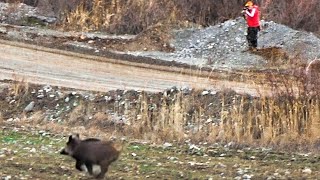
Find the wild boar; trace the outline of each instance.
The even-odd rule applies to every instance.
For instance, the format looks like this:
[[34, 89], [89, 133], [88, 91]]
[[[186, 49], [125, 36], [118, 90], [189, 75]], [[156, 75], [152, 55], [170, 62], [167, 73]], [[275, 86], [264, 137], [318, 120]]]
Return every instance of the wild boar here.
[[65, 148], [62, 149], [60, 153], [61, 154], [70, 156], [76, 160], [76, 168], [80, 171], [85, 171], [89, 172], [89, 174], [94, 176], [95, 178], [99, 179], [103, 179], [108, 170], [109, 165], [113, 162], [117, 160], [119, 156], [121, 150], [117, 149], [114, 143], [110, 141], [103, 141], [99, 139], [94, 138], [90, 138], [81, 140], [78, 133], [77, 135], [73, 135], [69, 136], [68, 142], [66, 144]]

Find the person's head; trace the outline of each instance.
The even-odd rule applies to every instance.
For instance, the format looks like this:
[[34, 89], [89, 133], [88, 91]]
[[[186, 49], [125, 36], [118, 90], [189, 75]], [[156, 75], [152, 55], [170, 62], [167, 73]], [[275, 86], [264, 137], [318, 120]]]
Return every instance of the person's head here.
[[253, 1], [251, 0], [250, 0], [246, 2], [245, 7], [250, 8], [254, 5]]

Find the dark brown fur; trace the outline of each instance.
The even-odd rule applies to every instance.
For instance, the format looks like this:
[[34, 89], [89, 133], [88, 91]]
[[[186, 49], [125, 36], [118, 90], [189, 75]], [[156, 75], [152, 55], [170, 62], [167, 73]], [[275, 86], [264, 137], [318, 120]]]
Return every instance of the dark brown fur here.
[[[81, 171], [84, 169], [80, 168], [85, 165], [89, 173], [99, 179], [104, 177], [108, 170], [110, 164], [118, 159], [120, 151], [115, 148], [113, 142], [109, 141], [102, 141], [98, 139], [92, 138], [81, 140], [78, 135], [74, 136], [70, 136], [66, 146], [60, 153], [66, 155], [73, 157], [76, 161], [76, 168]], [[99, 165], [102, 171], [98, 174], [94, 174], [92, 170], [93, 165]]]

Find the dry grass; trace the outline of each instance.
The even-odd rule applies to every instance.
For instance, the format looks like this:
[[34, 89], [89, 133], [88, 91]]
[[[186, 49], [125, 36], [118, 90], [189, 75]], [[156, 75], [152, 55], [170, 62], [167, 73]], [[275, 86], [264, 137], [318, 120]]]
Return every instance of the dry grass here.
[[[232, 95], [225, 93], [221, 93], [219, 101], [221, 103], [220, 112], [215, 114], [209, 111], [210, 101], [206, 102], [200, 102], [201, 100], [190, 101], [190, 97], [186, 97], [181, 93], [175, 94], [173, 100], [166, 97], [162, 97], [162, 102], [156, 110], [150, 110], [149, 99], [142, 98], [139, 111], [135, 115], [140, 118], [134, 119], [132, 128], [138, 130], [133, 135], [137, 137], [141, 137], [153, 140], [162, 140], [180, 141], [188, 139], [199, 142], [199, 141], [214, 142], [219, 141], [228, 142], [232, 141], [241, 144], [259, 145], [284, 147], [289, 145], [297, 147], [300, 145], [311, 145], [319, 140], [320, 133], [316, 130], [320, 128], [320, 99], [319, 95], [299, 94], [299, 96], [287, 95], [288, 90], [283, 91], [279, 90], [273, 97], [267, 97], [253, 98], [248, 96]], [[190, 110], [194, 111], [190, 117]], [[215, 123], [212, 123], [211, 119], [215, 119]], [[199, 95], [194, 94], [192, 99]], [[216, 101], [211, 103], [217, 103]]]
[[[266, 97], [254, 98], [246, 96], [232, 95], [225, 93], [220, 94], [219, 100], [211, 103], [222, 103], [219, 112], [210, 110], [210, 101], [204, 102], [200, 99], [192, 101], [191, 98], [199, 98], [197, 94], [193, 94], [192, 97], [187, 97], [180, 93], [175, 94], [173, 98], [163, 97], [160, 105], [159, 103], [156, 109], [150, 108], [155, 106], [145, 95], [141, 98], [134, 112], [129, 116], [135, 116], [130, 123], [132, 125], [126, 129], [126, 133], [130, 133], [133, 137], [148, 139], [154, 141], [176, 141], [181, 142], [187, 139], [198, 142], [214, 142], [218, 141], [227, 142], [233, 141], [242, 144], [273, 146], [283, 147], [289, 145], [298, 147], [300, 145], [311, 145], [316, 142], [320, 138], [320, 134], [317, 130], [320, 126], [320, 104], [318, 95], [310, 96], [307, 94], [301, 94], [297, 96], [288, 95], [286, 90], [281, 95], [280, 91], [272, 97]], [[210, 121], [214, 118], [214, 122]]]
[[[55, 129], [59, 132], [76, 132], [96, 134], [110, 134], [114, 136], [120, 135], [157, 142], [169, 141], [182, 142], [189, 140], [196, 142], [234, 142], [241, 144], [299, 148], [304, 147], [309, 148], [318, 143], [320, 136], [318, 129], [320, 128], [320, 97], [318, 91], [309, 91], [302, 86], [297, 95], [292, 91], [294, 85], [284, 79], [281, 86], [275, 86], [273, 96], [254, 97], [236, 94], [232, 91], [226, 91], [215, 94], [202, 95], [202, 91], [192, 91], [189, 95], [177, 90], [169, 91], [161, 95], [150, 94], [143, 92], [134, 97], [131, 95], [125, 98], [124, 104], [116, 100], [110, 104], [89, 102], [77, 97], [69, 101], [71, 105], [78, 104], [61, 115], [62, 120], [61, 124], [46, 120], [41, 109], [20, 122], [33, 126], [42, 126], [48, 129]], [[8, 94], [14, 94], [15, 98], [20, 98], [24, 109], [25, 101], [31, 101], [27, 96], [29, 87], [23, 83], [13, 83]], [[130, 98], [136, 98], [135, 103], [131, 103]], [[114, 114], [105, 113], [111, 110]], [[53, 108], [57, 107], [53, 103]]]
[[18, 78], [14, 77], [15, 80], [13, 82], [10, 90], [14, 100], [16, 102], [17, 106], [21, 105], [23, 102], [27, 97], [30, 92], [29, 84], [24, 81], [24, 79], [20, 80]]
[[287, 68], [289, 63], [293, 63], [290, 60], [289, 56], [283, 49], [276, 47], [270, 47], [266, 48], [260, 48], [259, 51], [253, 52], [253, 54], [256, 54], [263, 57], [267, 60], [268, 64], [269, 64], [273, 66], [284, 66], [284, 68]]
[[167, 25], [172, 25], [176, 27], [197, 26], [205, 26], [226, 20], [235, 17], [239, 15], [238, 9], [241, 9], [242, 2], [230, 3], [225, 0], [221, 3], [217, 3], [207, 0], [199, 2], [200, 1], [193, 1], [187, 2], [182, 0], [176, 1], [167, 0], [155, 1], [156, 0], [149, 1], [141, 0], [137, 1], [127, 0], [94, 0], [92, 3], [84, 1], [66, 16], [65, 20], [63, 23], [66, 29], [80, 29], [88, 31], [93, 30], [106, 30], [112, 33], [120, 33], [137, 34], [157, 24]]
[[[82, 3], [68, 13], [63, 24], [66, 29], [81, 30], [89, 31], [90, 30], [105, 30], [112, 33], [119, 33], [137, 34], [156, 24], [171, 25], [176, 27], [197, 26], [206, 26], [211, 25], [240, 16], [240, 12], [245, 1], [241, 0], [233, 1], [224, 0], [217, 2], [206, 0], [201, 1], [193, 0], [189, 1], [179, 0], [175, 1], [165, 0], [158, 1], [154, 0], [149, 1], [143, 0], [136, 1], [130, 0], [94, 0], [92, 1], [81, 1]], [[319, 33], [319, 19], [317, 15], [320, 11], [317, 0], [306, 1], [300, 0], [285, 0], [280, 2], [273, 0], [257, 0], [256, 3], [261, 6], [262, 16], [263, 19], [270, 20], [287, 25], [291, 27]]]
[[320, 7], [318, 6], [319, 0], [311, 0], [307, 1], [301, 0], [284, 0], [280, 1], [276, 0], [267, 0], [263, 1], [262, 0], [264, 14], [265, 18], [274, 20], [277, 22], [288, 25], [296, 29], [302, 29], [313, 32], [320, 33], [319, 21], [318, 15], [320, 11]]
[[87, 31], [100, 29], [104, 29], [110, 26], [111, 20], [115, 13], [119, 13], [120, 12], [120, 8], [118, 6], [117, 0], [105, 1], [99, 0], [95, 0], [91, 2], [82, 1], [72, 12], [71, 12], [67, 15], [64, 23], [63, 24], [64, 28], [69, 29], [79, 29], [83, 31]]
[[306, 82], [305, 85], [306, 86], [305, 88], [309, 91], [318, 93], [319, 92], [320, 84], [320, 60], [318, 59], [316, 59], [312, 61], [307, 65], [305, 72], [306, 77], [305, 82]]

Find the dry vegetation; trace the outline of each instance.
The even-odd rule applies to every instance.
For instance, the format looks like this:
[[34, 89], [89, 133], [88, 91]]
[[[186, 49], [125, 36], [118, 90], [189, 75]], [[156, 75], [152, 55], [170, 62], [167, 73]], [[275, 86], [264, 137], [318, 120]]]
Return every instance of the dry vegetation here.
[[[89, 1], [81, 0], [45, 0], [41, 1], [35, 0], [0, 0], [0, 1], [14, 3], [22, 2], [34, 6], [43, 7], [44, 6], [51, 7], [57, 17], [60, 17], [63, 23], [61, 23], [66, 29], [99, 30], [106, 30], [112, 33], [120, 33], [137, 34], [156, 24], [162, 24], [178, 26], [188, 26], [192, 25], [201, 26], [213, 25], [213, 24], [237, 17], [239, 16], [242, 7], [246, 0], [233, 0], [235, 1], [225, 0], [218, 1], [204, 0], [200, 1], [196, 0], [191, 0], [187, 1], [183, 0], [96, 0]], [[307, 1], [303, 0], [255, 0], [257, 4], [261, 7], [262, 14], [262, 18], [266, 20], [270, 20], [287, 25], [293, 28], [306, 30], [320, 34], [320, 21], [317, 15], [320, 13], [320, 6], [318, 6], [318, 0], [311, 0]]]
[[[221, 146], [199, 147], [199, 149], [191, 148], [187, 144], [179, 146], [166, 147], [136, 142], [126, 143], [124, 141], [125, 148], [121, 154], [120, 159], [111, 165], [106, 179], [188, 179], [192, 180], [201, 179], [247, 179], [241, 177], [252, 177], [252, 179], [318, 179], [320, 172], [318, 171], [320, 166], [318, 162], [320, 158], [318, 155], [289, 153], [276, 152], [271, 150], [244, 149], [239, 151]], [[60, 135], [54, 135], [44, 131], [38, 131], [30, 129], [15, 128], [14, 130], [8, 129], [1, 129], [0, 136], [0, 150], [2, 166], [0, 172], [1, 179], [38, 179], [59, 180], [63, 179], [76, 180], [83, 180], [92, 179], [87, 175], [76, 170], [74, 166], [74, 160], [58, 153], [65, 144], [67, 138]]]
[[[262, 145], [280, 147], [285, 147], [289, 146], [292, 148], [306, 146], [318, 146], [320, 134], [318, 130], [320, 127], [320, 106], [319, 95], [309, 96], [305, 94], [301, 94], [298, 96], [291, 96], [285, 93], [271, 97], [254, 98], [225, 92], [218, 95], [218, 97], [199, 97], [196, 93], [190, 97], [185, 97], [181, 92], [174, 95], [174, 101], [163, 96], [161, 103], [156, 110], [151, 109], [154, 105], [149, 103], [147, 99], [141, 101], [141, 105], [139, 110], [129, 117], [141, 117], [137, 119], [133, 118], [131, 124], [130, 130], [134, 132], [134, 136], [139, 138], [144, 137], [153, 140], [159, 140], [164, 141], [169, 139], [179, 141], [189, 139], [198, 142], [220, 142], [235, 142], [239, 144]], [[218, 102], [210, 98], [219, 98]]]
[[[68, 14], [63, 24], [67, 28], [80, 28], [84, 30], [106, 30], [112, 33], [122, 33], [137, 34], [157, 24], [172, 25], [176, 27], [195, 26], [204, 26], [229, 19], [238, 15], [237, 7], [241, 7], [242, 2], [238, 1], [237, 5], [223, 2], [221, 3], [215, 3], [211, 1], [193, 1], [187, 2], [182, 0], [176, 1], [166, 0], [158, 1], [154, 0], [150, 1], [138, 0], [140, 1], [124, 0], [112, 0], [108, 1], [104, 0], [94, 0], [91, 4], [85, 1], [81, 2], [75, 9]], [[216, 11], [219, 9], [224, 9], [224, 11]]]
[[[149, 1], [143, 0], [136, 1], [130, 0], [95, 0], [91, 1], [76, 1], [68, 6], [69, 12], [65, 17], [63, 22], [63, 26], [68, 29], [97, 30], [104, 30], [113, 33], [120, 33], [137, 34], [157, 24], [172, 25], [176, 27], [195, 26], [203, 26], [212, 25], [233, 18], [238, 17], [245, 0], [235, 0], [237, 1], [223, 0], [218, 2], [207, 0], [202, 1], [192, 0], [188, 1], [182, 0], [173, 1], [169, 0], [153, 0]], [[282, 1], [274, 0], [257, 0], [258, 5], [260, 5], [263, 19], [270, 20], [287, 25], [291, 27], [319, 33], [320, 24], [317, 16], [320, 11], [317, 0], [306, 1], [300, 0], [286, 0]], [[61, 0], [56, 3], [63, 4], [63, 0]]]
[[[84, 134], [83, 128], [87, 129], [86, 133], [99, 134], [106, 132], [116, 135], [148, 140], [159, 143], [170, 141], [181, 143], [187, 140], [197, 143], [202, 142], [219, 142], [226, 143], [233, 142], [238, 145], [269, 146], [280, 148], [289, 147], [293, 150], [319, 149], [320, 134], [318, 130], [320, 126], [320, 98], [317, 85], [307, 79], [298, 79], [306, 85], [296, 90], [297, 84], [288, 84], [288, 80], [284, 79], [281, 86], [274, 86], [272, 96], [253, 97], [246, 95], [241, 95], [231, 91], [219, 92], [215, 94], [203, 94], [203, 91], [193, 91], [187, 94], [182, 91], [174, 90], [158, 94], [127, 92], [123, 97], [125, 101], [114, 100], [106, 103], [104, 97], [117, 97], [121, 91], [98, 95], [99, 98], [92, 102], [83, 99], [68, 95], [70, 99], [70, 105], [64, 102], [65, 97], [57, 101], [47, 100], [38, 100], [29, 92], [35, 88], [20, 82], [13, 83], [10, 89], [2, 92], [2, 97], [11, 96], [16, 102], [1, 102], [2, 116], [6, 119], [14, 113], [22, 112], [23, 108], [33, 99], [36, 103], [37, 108], [23, 120], [22, 124], [32, 127], [42, 125], [47, 129], [59, 132], [70, 131], [66, 126]], [[56, 103], [60, 104], [59, 108], [64, 110], [60, 111], [59, 116], [63, 120], [59, 123], [44, 121], [48, 116], [41, 107], [45, 106], [48, 112], [57, 110]], [[113, 112], [113, 115], [104, 112]]]

